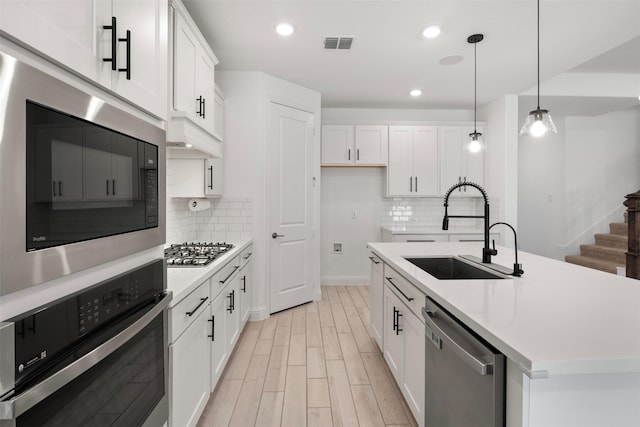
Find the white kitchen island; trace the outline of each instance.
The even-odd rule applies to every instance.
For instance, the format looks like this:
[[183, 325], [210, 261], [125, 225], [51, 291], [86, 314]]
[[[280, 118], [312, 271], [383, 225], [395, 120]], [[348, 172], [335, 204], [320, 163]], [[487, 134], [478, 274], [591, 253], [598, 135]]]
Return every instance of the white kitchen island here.
[[[640, 281], [597, 271], [523, 252], [518, 254], [525, 273], [521, 278], [466, 280], [438, 280], [403, 258], [458, 255], [481, 255], [482, 243], [437, 242], [433, 243], [368, 243], [372, 253], [406, 279], [422, 293], [432, 298], [507, 357], [507, 427], [596, 426], [640, 426]], [[493, 262], [511, 268], [514, 261], [513, 248], [498, 247], [498, 255], [493, 257]]]

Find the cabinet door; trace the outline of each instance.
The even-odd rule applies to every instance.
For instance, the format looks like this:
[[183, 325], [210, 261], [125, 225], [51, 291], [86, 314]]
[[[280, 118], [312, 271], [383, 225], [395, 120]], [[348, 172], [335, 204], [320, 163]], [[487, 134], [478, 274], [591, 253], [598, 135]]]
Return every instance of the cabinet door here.
[[[442, 126], [440, 129], [440, 156], [441, 161], [440, 166], [440, 189], [442, 194], [445, 194], [448, 189], [453, 185], [462, 181], [463, 174], [462, 169], [461, 145], [462, 137], [462, 128], [459, 126]], [[455, 195], [462, 195], [462, 188], [456, 190]]]
[[401, 327], [404, 338], [404, 360], [403, 364], [405, 369], [400, 387], [411, 410], [420, 427], [424, 426], [425, 372], [425, 327], [423, 321], [407, 310], [403, 310], [404, 315], [401, 319], [402, 327]]
[[[54, 183], [54, 201], [81, 201], [83, 196], [82, 167], [82, 160], [83, 150], [80, 144], [65, 142], [67, 141], [52, 140], [52, 180]], [[55, 183], [57, 183], [57, 193], [55, 190]]]
[[371, 287], [370, 291], [371, 305], [371, 329], [377, 344], [381, 350], [384, 348], [383, 343], [383, 285], [384, 281], [383, 274], [383, 261], [371, 253]]
[[[168, 5], [166, 0], [141, 1], [137, 0], [112, 0], [112, 13], [118, 20], [117, 30], [119, 39], [126, 39], [128, 29], [130, 33], [130, 41], [118, 43], [118, 69], [129, 69], [129, 73], [123, 72], [114, 72], [112, 87], [114, 91], [142, 108], [163, 119], [167, 117], [167, 57]], [[127, 49], [131, 50], [127, 56]]]
[[205, 53], [204, 50], [198, 50], [196, 57], [196, 98], [202, 97], [202, 102], [198, 104], [197, 118], [198, 124], [211, 133], [215, 132], [215, 100], [214, 77], [214, 64]]
[[[252, 273], [251, 262], [249, 261], [242, 267], [240, 274], [240, 289], [239, 307], [241, 324], [240, 329], [244, 326], [249, 317], [250, 311], [251, 292], [253, 284], [252, 279]], [[250, 257], [251, 253], [246, 254]]]
[[170, 408], [170, 426], [177, 427], [195, 426], [208, 400], [210, 392], [209, 377], [210, 369], [208, 331], [209, 331], [208, 310], [203, 310], [198, 317], [175, 343], [169, 346], [170, 388], [171, 401]]
[[205, 171], [205, 163], [203, 159], [172, 159], [168, 159], [168, 193], [170, 197], [198, 198], [205, 197], [205, 185], [207, 177]]
[[413, 129], [413, 162], [414, 180], [413, 191], [415, 195], [422, 196], [434, 196], [439, 194], [439, 167], [438, 144], [438, 129], [434, 126], [415, 126]]
[[211, 375], [210, 382], [210, 391], [213, 391], [224, 369], [226, 361], [231, 350], [227, 345], [226, 324], [226, 301], [227, 303], [226, 295], [223, 291], [223, 293], [214, 298], [210, 306], [210, 316], [208, 320], [209, 326], [210, 358]]
[[384, 304], [383, 349], [384, 357], [397, 382], [401, 385], [404, 374], [404, 336], [403, 331], [405, 322], [403, 318], [405, 314], [403, 308], [403, 304], [387, 286], [384, 286]]
[[205, 161], [205, 170], [204, 172], [205, 176], [204, 191], [205, 195], [214, 197], [223, 195], [223, 159], [215, 158], [210, 158]]
[[196, 60], [198, 49], [198, 43], [196, 37], [188, 26], [180, 14], [176, 12], [174, 15], [173, 70], [173, 85], [174, 89], [173, 96], [173, 109], [186, 113], [187, 117], [195, 122], [197, 119], [196, 111], [199, 111], [199, 101], [196, 92]]
[[416, 195], [413, 191], [413, 130], [411, 126], [389, 126], [389, 161], [387, 170], [388, 192], [388, 196], [403, 196]]
[[222, 293], [226, 299], [226, 313], [227, 345], [229, 349], [233, 349], [240, 335], [240, 306], [239, 308], [240, 300], [240, 276], [237, 272], [230, 280], [230, 283]]
[[102, 25], [110, 25], [110, 21], [101, 22], [99, 10], [102, 2], [94, 1], [63, 0], [59, 1], [25, 0], [2, 0], [0, 16], [0, 28], [13, 38], [26, 45], [63, 64], [68, 68], [93, 80], [97, 80], [103, 61], [94, 52], [97, 34], [96, 28], [102, 29]]
[[350, 165], [354, 163], [355, 154], [354, 151], [354, 126], [350, 125], [322, 125], [321, 145], [322, 159], [321, 158], [322, 165], [329, 166], [334, 165], [338, 166], [343, 165]]
[[355, 126], [355, 165], [374, 165], [386, 166], [388, 161], [388, 126]]

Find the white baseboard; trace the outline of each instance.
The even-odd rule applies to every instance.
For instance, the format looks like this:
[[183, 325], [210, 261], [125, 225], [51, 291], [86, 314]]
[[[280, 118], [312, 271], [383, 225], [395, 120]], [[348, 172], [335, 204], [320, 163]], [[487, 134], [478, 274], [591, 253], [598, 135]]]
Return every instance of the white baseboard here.
[[370, 276], [322, 276], [321, 279], [321, 284], [330, 286], [333, 285], [370, 285]]
[[268, 308], [265, 306], [262, 306], [258, 307], [252, 307], [250, 310], [249, 319], [247, 320], [252, 321], [260, 321], [265, 319], [269, 317], [270, 315]]

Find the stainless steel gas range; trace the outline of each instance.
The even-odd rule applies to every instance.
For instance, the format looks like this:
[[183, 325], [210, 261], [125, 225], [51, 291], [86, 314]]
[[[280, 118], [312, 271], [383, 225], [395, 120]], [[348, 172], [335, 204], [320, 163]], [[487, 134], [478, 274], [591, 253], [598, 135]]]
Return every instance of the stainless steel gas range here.
[[218, 242], [214, 243], [208, 242], [189, 243], [185, 242], [180, 244], [173, 244], [164, 250], [166, 261], [168, 267], [195, 267], [206, 266], [235, 246], [225, 242]]

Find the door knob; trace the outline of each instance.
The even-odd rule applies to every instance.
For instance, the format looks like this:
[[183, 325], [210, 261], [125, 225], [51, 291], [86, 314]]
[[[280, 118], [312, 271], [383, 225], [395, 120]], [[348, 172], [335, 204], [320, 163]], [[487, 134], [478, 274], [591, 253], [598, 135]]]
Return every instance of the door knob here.
[[284, 237], [284, 235], [278, 234], [275, 232], [273, 232], [271, 236], [274, 240], [275, 239], [279, 237]]

